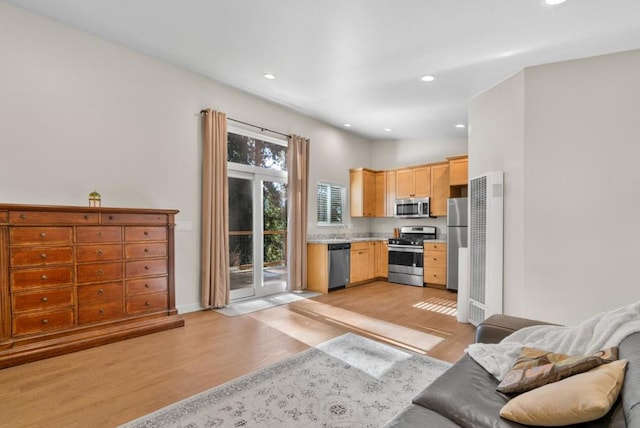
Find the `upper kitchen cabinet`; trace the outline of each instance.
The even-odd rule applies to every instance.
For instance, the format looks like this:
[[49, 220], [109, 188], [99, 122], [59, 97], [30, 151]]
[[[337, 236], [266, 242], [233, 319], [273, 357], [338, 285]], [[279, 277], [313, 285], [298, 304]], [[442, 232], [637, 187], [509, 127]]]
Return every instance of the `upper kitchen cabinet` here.
[[431, 166], [423, 166], [419, 167], [396, 170], [396, 198], [399, 199], [429, 197], [431, 189]]
[[430, 208], [430, 215], [434, 217], [447, 215], [447, 200], [450, 196], [450, 177], [449, 162], [443, 162], [441, 163], [431, 165], [431, 185]]
[[375, 191], [374, 214], [375, 217], [385, 217], [387, 209], [386, 191], [387, 187], [387, 175], [385, 171], [379, 171], [375, 173]]
[[373, 217], [376, 213], [376, 175], [374, 171], [363, 168], [350, 169], [350, 213], [352, 217]]
[[468, 184], [468, 155], [463, 155], [461, 156], [451, 157], [447, 158], [449, 162], [449, 178], [451, 186], [466, 185]]
[[450, 197], [465, 197], [468, 193], [468, 155], [459, 155], [461, 156], [448, 157], [447, 159], [449, 163], [449, 175]]

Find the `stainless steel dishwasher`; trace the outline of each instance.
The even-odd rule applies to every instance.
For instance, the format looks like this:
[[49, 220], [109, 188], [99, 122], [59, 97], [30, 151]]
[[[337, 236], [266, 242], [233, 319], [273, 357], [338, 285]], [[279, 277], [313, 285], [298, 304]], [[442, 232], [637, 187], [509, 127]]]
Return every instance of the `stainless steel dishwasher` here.
[[351, 243], [333, 243], [328, 245], [329, 264], [328, 262], [329, 283], [328, 288], [332, 290], [344, 287], [349, 283], [350, 275], [350, 253]]

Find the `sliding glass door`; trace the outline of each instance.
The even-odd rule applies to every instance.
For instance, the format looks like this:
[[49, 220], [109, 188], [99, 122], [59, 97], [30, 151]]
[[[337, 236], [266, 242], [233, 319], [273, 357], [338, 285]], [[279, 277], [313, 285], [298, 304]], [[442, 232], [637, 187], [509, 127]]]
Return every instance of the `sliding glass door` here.
[[230, 128], [228, 136], [229, 230], [231, 282], [231, 299], [235, 300], [254, 296], [258, 297], [281, 292], [286, 290], [288, 273], [287, 262], [287, 172], [286, 164], [287, 142], [244, 130], [234, 130]]

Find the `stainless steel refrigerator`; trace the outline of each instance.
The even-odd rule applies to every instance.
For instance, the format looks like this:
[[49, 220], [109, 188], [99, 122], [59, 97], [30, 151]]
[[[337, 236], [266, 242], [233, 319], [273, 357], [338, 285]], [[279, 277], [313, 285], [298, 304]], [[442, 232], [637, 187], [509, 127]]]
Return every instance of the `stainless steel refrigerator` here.
[[447, 204], [447, 282], [446, 289], [458, 291], [458, 249], [467, 247], [468, 205], [468, 198], [450, 198]]

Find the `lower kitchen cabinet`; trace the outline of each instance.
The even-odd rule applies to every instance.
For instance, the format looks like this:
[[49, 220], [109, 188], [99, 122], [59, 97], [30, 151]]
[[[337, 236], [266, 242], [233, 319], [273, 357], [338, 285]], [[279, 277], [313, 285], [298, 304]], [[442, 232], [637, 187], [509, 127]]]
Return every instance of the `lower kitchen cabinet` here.
[[350, 277], [350, 283], [354, 284], [372, 279], [374, 276], [375, 252], [373, 245], [373, 242], [355, 242], [351, 244]]
[[377, 278], [388, 278], [388, 241], [373, 241], [375, 255], [374, 270], [374, 276]]
[[309, 243], [307, 246], [307, 290], [323, 293], [328, 293], [329, 276], [328, 275], [328, 245], [320, 243]]
[[446, 243], [425, 243], [424, 250], [424, 283], [441, 286], [446, 286], [447, 270], [446, 261], [447, 263], [447, 247]]

